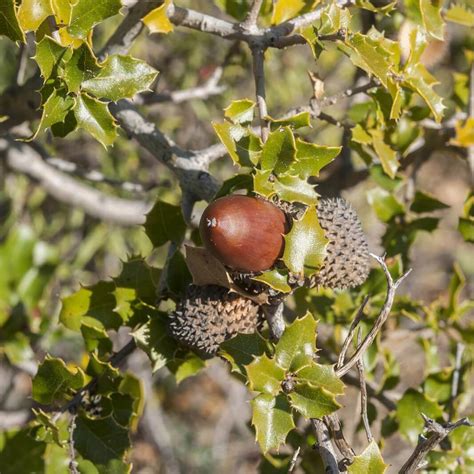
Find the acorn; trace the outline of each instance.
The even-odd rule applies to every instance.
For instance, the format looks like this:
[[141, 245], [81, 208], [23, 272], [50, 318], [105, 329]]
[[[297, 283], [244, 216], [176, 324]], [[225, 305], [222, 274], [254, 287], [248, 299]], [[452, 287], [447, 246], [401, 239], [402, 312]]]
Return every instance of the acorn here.
[[190, 284], [184, 297], [179, 303], [175, 311], [170, 316], [168, 328], [172, 337], [204, 358], [214, 357], [222, 343], [240, 333], [246, 334], [253, 333], [263, 325], [264, 317], [259, 305], [251, 300], [220, 286], [212, 285], [198, 286]]
[[243, 272], [260, 272], [270, 269], [283, 252], [284, 244], [283, 236], [287, 231], [287, 220], [283, 211], [273, 204], [262, 199], [240, 195], [232, 195], [218, 199], [210, 204], [205, 210], [200, 221], [200, 233], [204, 246], [219, 260], [229, 268]]

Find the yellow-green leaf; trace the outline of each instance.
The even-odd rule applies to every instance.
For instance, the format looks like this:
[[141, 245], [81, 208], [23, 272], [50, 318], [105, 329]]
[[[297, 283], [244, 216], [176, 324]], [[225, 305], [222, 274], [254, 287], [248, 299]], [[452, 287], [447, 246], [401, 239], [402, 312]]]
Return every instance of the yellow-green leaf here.
[[165, 0], [165, 2], [159, 7], [153, 10], [144, 17], [143, 20], [144, 24], [148, 27], [151, 33], [162, 33], [166, 34], [174, 30], [174, 25], [170, 21], [167, 15], [167, 9], [172, 0]]
[[382, 457], [378, 445], [373, 439], [361, 454], [355, 457], [353, 462], [347, 469], [348, 474], [384, 474], [388, 466], [384, 461]]
[[248, 99], [234, 100], [229, 106], [224, 109], [224, 115], [234, 123], [247, 123], [252, 121], [254, 116], [254, 109], [256, 105], [254, 101]]
[[2, 2], [0, 5], [0, 35], [5, 35], [13, 41], [20, 41], [25, 42], [24, 34], [20, 26], [18, 19], [14, 0], [2, 0]]
[[306, 418], [319, 418], [330, 414], [339, 409], [341, 406], [335, 399], [335, 395], [321, 387], [315, 387], [309, 384], [298, 382], [295, 388], [288, 396], [292, 406]]
[[18, 11], [18, 18], [23, 31], [36, 31], [41, 24], [48, 16], [53, 15], [53, 11], [51, 3], [51, 0], [23, 0]]
[[382, 165], [382, 167], [386, 174], [393, 179], [395, 176], [400, 164], [397, 157], [397, 152], [390, 147], [385, 141], [383, 131], [379, 129], [374, 129], [369, 131], [370, 132], [374, 149], [378, 156]]
[[441, 16], [441, 10], [443, 3], [438, 0], [420, 0], [420, 9], [424, 27], [427, 32], [433, 37], [442, 41], [444, 40], [444, 29], [445, 27], [444, 22]]
[[268, 138], [263, 147], [261, 162], [262, 170], [267, 171], [269, 170], [276, 175], [284, 174], [288, 171], [296, 156], [296, 145], [293, 133], [289, 126], [286, 126], [270, 133]]
[[466, 148], [474, 145], [474, 117], [470, 117], [463, 123], [462, 121], [458, 121], [455, 126], [455, 137], [451, 139], [450, 143], [457, 146]]
[[250, 390], [269, 394], [275, 396], [280, 392], [281, 384], [285, 377], [285, 372], [274, 360], [269, 358], [265, 353], [263, 355], [254, 359], [251, 364], [245, 366], [248, 378]]
[[272, 24], [278, 24], [290, 19], [300, 14], [310, 11], [313, 6], [317, 3], [317, 0], [276, 0], [273, 4]]
[[288, 284], [287, 279], [287, 275], [283, 274], [277, 269], [273, 269], [265, 272], [258, 276], [253, 278], [253, 280], [265, 283], [275, 290], [285, 293], [291, 292], [291, 288]]

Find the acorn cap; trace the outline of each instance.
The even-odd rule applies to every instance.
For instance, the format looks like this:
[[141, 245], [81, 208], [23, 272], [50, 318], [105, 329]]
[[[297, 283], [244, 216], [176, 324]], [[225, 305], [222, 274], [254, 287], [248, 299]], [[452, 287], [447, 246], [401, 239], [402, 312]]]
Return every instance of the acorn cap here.
[[326, 255], [323, 265], [316, 275], [312, 276], [307, 283], [311, 287], [318, 286], [335, 289], [341, 289], [358, 286], [367, 279], [370, 268], [370, 261], [367, 241], [357, 214], [347, 202], [339, 197], [334, 199], [321, 199], [318, 203], [317, 210], [319, 222], [329, 240], [326, 250]]
[[220, 344], [240, 333], [249, 334], [255, 332], [263, 323], [264, 319], [258, 304], [249, 299], [220, 286], [212, 285], [201, 286], [189, 285], [185, 297], [180, 301], [176, 309], [170, 316], [168, 327], [172, 337], [204, 358], [213, 357], [218, 351]]

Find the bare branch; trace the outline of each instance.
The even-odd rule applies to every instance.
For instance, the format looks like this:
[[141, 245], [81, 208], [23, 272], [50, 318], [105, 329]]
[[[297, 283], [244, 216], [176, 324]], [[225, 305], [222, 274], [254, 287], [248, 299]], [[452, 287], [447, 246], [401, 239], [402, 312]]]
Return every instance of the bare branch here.
[[268, 123], [265, 117], [268, 115], [266, 103], [265, 83], [264, 66], [264, 51], [261, 47], [252, 48], [253, 60], [253, 69], [255, 81], [256, 95], [258, 112], [261, 130], [261, 134], [263, 142], [267, 140], [269, 132]]
[[421, 415], [425, 421], [425, 429], [429, 435], [428, 437], [422, 437], [415, 449], [407, 461], [402, 467], [399, 472], [399, 474], [410, 474], [415, 472], [418, 468], [427, 454], [432, 450], [455, 429], [460, 426], [468, 426], [472, 427], [474, 426], [466, 417], [454, 423], [450, 423], [442, 424], [438, 423], [434, 420], [429, 418], [423, 414]]
[[354, 451], [347, 441], [344, 435], [341, 422], [337, 413], [332, 413], [332, 414], [325, 416], [324, 419], [330, 430], [335, 443], [339, 451], [344, 458], [343, 462], [348, 465], [352, 463], [355, 456], [355, 452]]
[[364, 310], [366, 305], [369, 300], [369, 294], [364, 299], [354, 319], [351, 324], [348, 334], [345, 339], [337, 363], [336, 368], [340, 368], [344, 365], [345, 357], [351, 341], [352, 341], [355, 331], [359, 323], [364, 315]]
[[[469, 116], [472, 120], [474, 117], [474, 60], [471, 65], [470, 74], [469, 100]], [[468, 146], [468, 162], [471, 174], [471, 186], [474, 186], [474, 145]]]
[[[370, 424], [368, 419], [367, 406], [367, 392], [363, 361], [362, 359], [359, 359], [356, 364], [357, 369], [359, 377], [361, 394], [361, 415], [362, 419], [368, 442], [371, 443], [373, 436], [371, 431]], [[358, 335], [358, 339], [357, 343], [359, 347], [361, 343], [361, 332], [359, 327]]]
[[301, 448], [299, 445], [298, 447], [293, 454], [289, 465], [288, 474], [290, 474], [293, 472], [296, 467], [296, 466], [301, 449]]
[[76, 414], [73, 414], [69, 423], [68, 430], [69, 436], [68, 441], [69, 463], [68, 465], [70, 474], [79, 474], [79, 471], [77, 469], [78, 463], [76, 462], [76, 458], [74, 442], [74, 431], [76, 427]]
[[142, 19], [145, 15], [162, 3], [160, 0], [149, 0], [147, 1], [139, 1], [133, 6], [129, 10], [127, 15], [99, 53], [99, 58], [102, 59], [109, 55], [116, 54], [127, 54], [130, 48], [135, 40], [141, 32], [144, 27]]
[[242, 24], [242, 27], [247, 30], [251, 30], [256, 27], [257, 27], [257, 23], [259, 14], [263, 1], [264, 0], [254, 0], [249, 10], [248, 14], [246, 18]]
[[384, 259], [371, 253], [370, 255], [377, 260], [384, 270], [388, 285], [386, 298], [382, 309], [373, 326], [363, 341], [358, 347], [355, 352], [345, 365], [336, 370], [336, 375], [340, 377], [347, 373], [363, 356], [365, 352], [372, 343], [388, 317], [392, 306], [397, 289], [411, 271], [410, 269], [396, 281], [393, 281], [385, 262]]
[[451, 421], [454, 415], [454, 401], [458, 394], [459, 388], [460, 373], [462, 364], [462, 359], [465, 348], [464, 344], [459, 341], [456, 345], [456, 349], [455, 362], [453, 374], [452, 379], [451, 391], [449, 403], [449, 421]]
[[103, 220], [123, 225], [134, 225], [143, 224], [145, 220], [145, 215], [151, 207], [148, 203], [138, 200], [129, 200], [107, 195], [68, 176], [49, 165], [45, 162], [37, 151], [25, 143], [15, 142], [0, 138], [0, 150], [5, 154], [7, 164], [11, 169], [24, 174], [38, 181], [47, 192], [60, 201], [82, 209], [90, 215]]
[[318, 442], [317, 447], [325, 467], [325, 472], [329, 474], [339, 474], [340, 472], [338, 465], [337, 457], [333, 446], [328, 428], [322, 420], [318, 419], [311, 419], [311, 422], [314, 428], [316, 436]]

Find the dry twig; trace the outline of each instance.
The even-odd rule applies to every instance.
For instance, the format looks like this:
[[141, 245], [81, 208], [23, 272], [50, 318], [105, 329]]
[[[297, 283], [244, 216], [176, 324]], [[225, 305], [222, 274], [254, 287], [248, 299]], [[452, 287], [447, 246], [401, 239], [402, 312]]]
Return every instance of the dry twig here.
[[[359, 359], [356, 364], [357, 369], [359, 377], [361, 394], [361, 416], [368, 441], [369, 443], [373, 440], [373, 436], [371, 431], [370, 424], [368, 419], [367, 406], [367, 391], [364, 371], [363, 360]], [[360, 346], [361, 342], [361, 333], [359, 328], [357, 345]]]
[[339, 474], [340, 472], [336, 453], [335, 453], [328, 427], [322, 419], [312, 419], [311, 421], [314, 428], [317, 440], [317, 447], [325, 467], [325, 472], [329, 474]]

